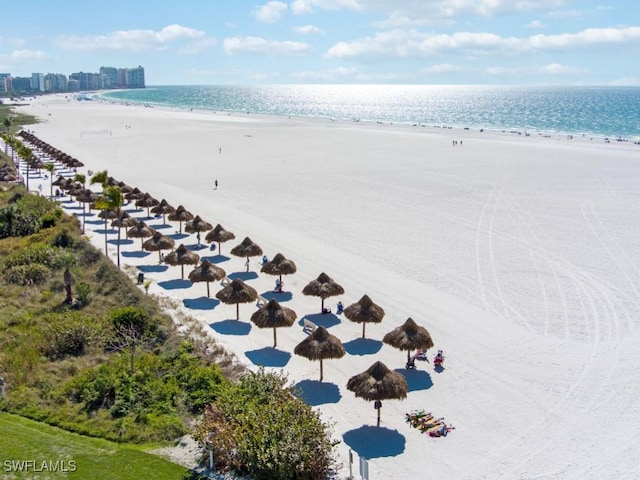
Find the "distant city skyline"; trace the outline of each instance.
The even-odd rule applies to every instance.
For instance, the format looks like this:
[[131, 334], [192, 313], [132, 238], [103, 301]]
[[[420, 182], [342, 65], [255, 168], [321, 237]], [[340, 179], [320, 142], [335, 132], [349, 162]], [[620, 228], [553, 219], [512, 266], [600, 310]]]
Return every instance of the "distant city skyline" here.
[[0, 33], [0, 71], [24, 78], [34, 73], [97, 72], [95, 65], [144, 65], [147, 85], [313, 83], [501, 84], [570, 85], [640, 85], [640, 13], [636, 3], [629, 0], [521, 0], [319, 0], [206, 2], [199, 0], [172, 2], [161, 0], [152, 4], [115, 0], [100, 7], [99, 12], [88, 11], [86, 2], [71, 0], [61, 3], [34, 1], [27, 13], [15, 12]]

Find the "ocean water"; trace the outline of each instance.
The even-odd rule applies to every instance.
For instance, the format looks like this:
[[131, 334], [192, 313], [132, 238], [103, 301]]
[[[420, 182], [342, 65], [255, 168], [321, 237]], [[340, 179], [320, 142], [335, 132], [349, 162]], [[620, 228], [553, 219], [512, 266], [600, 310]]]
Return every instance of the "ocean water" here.
[[600, 136], [638, 140], [640, 136], [640, 87], [551, 87], [483, 86], [381, 85], [274, 85], [270, 86], [157, 86], [141, 89], [98, 93], [99, 98], [106, 100], [218, 111], [241, 112], [291, 116], [358, 120], [363, 121], [462, 127]]

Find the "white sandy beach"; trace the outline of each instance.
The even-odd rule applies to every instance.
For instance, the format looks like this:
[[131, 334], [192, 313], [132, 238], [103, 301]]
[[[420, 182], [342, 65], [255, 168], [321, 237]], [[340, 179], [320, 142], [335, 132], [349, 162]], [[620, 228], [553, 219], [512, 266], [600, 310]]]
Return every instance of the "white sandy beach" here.
[[[259, 257], [252, 260], [250, 276], [244, 273], [244, 260], [228, 254], [247, 235], [271, 258], [278, 252], [297, 262], [298, 272], [284, 278], [286, 294], [275, 297], [298, 314], [326, 327], [346, 345], [347, 356], [324, 362], [324, 383], [319, 383], [319, 364], [293, 354], [294, 347], [307, 336], [299, 324], [278, 330], [278, 348], [272, 349], [272, 330], [260, 330], [248, 320], [256, 305], [240, 305], [240, 321], [235, 321], [235, 307], [219, 303], [214, 296], [220, 285], [212, 285], [212, 300], [206, 300], [206, 285], [180, 281], [180, 267], [157, 268], [157, 254], [139, 255], [140, 240], [122, 246], [122, 264], [140, 267], [153, 282], [149, 292], [175, 299], [184, 311], [208, 326], [212, 335], [251, 369], [261, 363], [287, 372], [291, 380], [301, 383], [306, 398], [334, 424], [341, 478], [348, 477], [348, 450], [369, 459], [369, 478], [510, 479], [636, 479], [640, 473], [640, 409], [638, 379], [640, 364], [640, 146], [622, 142], [604, 143], [602, 139], [531, 136], [473, 130], [172, 110], [65, 100], [64, 96], [45, 96], [20, 109], [44, 120], [31, 128], [38, 137], [84, 162], [83, 172], [107, 169], [111, 175], [234, 232], [237, 239], [222, 245], [222, 254], [231, 257], [217, 265], [244, 279], [265, 296], [271, 296], [275, 278], [260, 273]], [[364, 342], [361, 327], [341, 316], [319, 315], [320, 298], [302, 296], [302, 288], [324, 271], [346, 289], [344, 295], [326, 300], [334, 309], [338, 299], [348, 306], [367, 294], [387, 312], [382, 324], [367, 324]], [[378, 360], [406, 375], [410, 390], [406, 401], [384, 401], [379, 429], [373, 405], [345, 389], [347, 380]], [[382, 336], [410, 317], [429, 330], [436, 345], [446, 356], [444, 372], [436, 373], [432, 363], [418, 362], [416, 371], [405, 371], [406, 354], [381, 343]], [[431, 438], [406, 425], [404, 413], [423, 408], [456, 427], [446, 438]], [[95, 216], [87, 218], [86, 229], [100, 249], [105, 247]], [[194, 234], [175, 243], [196, 244]], [[200, 250], [203, 257], [218, 253]], [[109, 253], [115, 261], [115, 244]]]

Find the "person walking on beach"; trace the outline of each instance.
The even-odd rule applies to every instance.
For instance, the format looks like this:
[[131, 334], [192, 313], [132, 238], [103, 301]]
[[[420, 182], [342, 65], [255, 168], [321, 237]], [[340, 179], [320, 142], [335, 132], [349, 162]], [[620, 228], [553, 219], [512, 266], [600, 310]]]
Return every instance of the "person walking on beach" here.
[[246, 268], [246, 272], [249, 272], [250, 262], [248, 256], [245, 263]]
[[217, 178], [214, 182], [214, 190], [217, 190], [218, 186], [218, 182]]

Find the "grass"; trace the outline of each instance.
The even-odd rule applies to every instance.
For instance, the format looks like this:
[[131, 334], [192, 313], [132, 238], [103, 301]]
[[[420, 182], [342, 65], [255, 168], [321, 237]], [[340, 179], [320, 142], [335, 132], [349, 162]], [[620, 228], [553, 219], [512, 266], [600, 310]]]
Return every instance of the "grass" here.
[[[138, 480], [148, 478], [159, 480], [195, 480], [201, 477], [195, 472], [144, 451], [140, 447], [114, 443], [101, 439], [86, 437], [0, 411], [0, 477], [4, 479], [30, 479], [93, 478], [103, 480]], [[37, 469], [31, 464], [28, 472], [16, 472], [15, 462], [34, 461]], [[57, 471], [47, 471], [42, 466], [43, 461], [54, 466], [59, 461]]]

